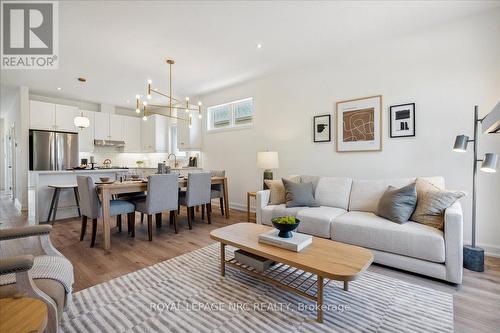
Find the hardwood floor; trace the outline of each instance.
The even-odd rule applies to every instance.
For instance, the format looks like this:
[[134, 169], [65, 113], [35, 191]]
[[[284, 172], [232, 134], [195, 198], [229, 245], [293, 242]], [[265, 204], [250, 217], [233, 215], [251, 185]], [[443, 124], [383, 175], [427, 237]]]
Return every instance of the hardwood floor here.
[[[209, 236], [209, 231], [225, 225], [246, 221], [246, 212], [231, 210], [231, 218], [227, 220], [221, 216], [218, 207], [214, 207], [211, 226], [201, 219], [201, 212], [196, 213], [196, 219], [192, 230], [188, 230], [185, 209], [183, 209], [178, 219], [179, 234], [174, 234], [173, 227], [168, 224], [168, 214], [163, 214], [163, 228], [153, 230], [153, 242], [148, 242], [147, 222], [141, 225], [139, 214], [136, 219], [136, 235], [134, 239], [127, 236], [126, 222], [122, 232], [118, 233], [117, 228], [112, 228], [111, 245], [111, 251], [104, 251], [101, 247], [102, 229], [98, 229], [96, 248], [90, 248], [90, 227], [83, 242], [79, 241], [81, 223], [79, 219], [62, 220], [55, 223], [51, 235], [52, 243], [74, 264], [75, 276], [75, 291], [80, 290], [191, 251], [213, 243]], [[378, 265], [372, 265], [368, 270], [412, 283], [453, 294], [454, 300], [455, 332], [500, 332], [500, 258], [486, 257], [485, 272], [481, 273], [464, 270], [464, 280], [461, 286], [452, 285], [441, 281]], [[24, 225], [27, 219], [26, 214], [19, 214], [11, 201], [5, 194], [0, 194], [0, 228]], [[36, 243], [21, 246], [15, 241], [0, 242], [0, 249], [3, 255], [13, 251], [36, 252]]]

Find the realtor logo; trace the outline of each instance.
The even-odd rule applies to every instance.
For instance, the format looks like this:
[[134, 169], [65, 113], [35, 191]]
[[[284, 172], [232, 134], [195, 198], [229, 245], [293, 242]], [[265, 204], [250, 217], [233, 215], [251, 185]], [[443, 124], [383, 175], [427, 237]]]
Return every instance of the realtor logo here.
[[58, 69], [58, 3], [55, 1], [2, 1], [2, 22], [1, 65], [2, 69]]

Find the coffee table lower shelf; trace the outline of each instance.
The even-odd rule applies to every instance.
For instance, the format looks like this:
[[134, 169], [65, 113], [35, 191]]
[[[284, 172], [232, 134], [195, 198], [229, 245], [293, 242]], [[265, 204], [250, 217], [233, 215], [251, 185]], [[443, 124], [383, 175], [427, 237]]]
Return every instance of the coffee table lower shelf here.
[[[225, 267], [226, 265], [237, 269], [264, 281], [286, 290], [292, 292], [316, 302], [317, 318], [317, 322], [323, 322], [323, 292], [324, 288], [331, 280], [307, 271], [281, 263], [277, 263], [265, 271], [260, 272], [250, 266], [240, 263], [234, 257], [226, 260], [225, 248], [225, 244], [221, 243], [221, 275], [225, 277]], [[348, 281], [344, 281], [344, 290], [348, 292]]]

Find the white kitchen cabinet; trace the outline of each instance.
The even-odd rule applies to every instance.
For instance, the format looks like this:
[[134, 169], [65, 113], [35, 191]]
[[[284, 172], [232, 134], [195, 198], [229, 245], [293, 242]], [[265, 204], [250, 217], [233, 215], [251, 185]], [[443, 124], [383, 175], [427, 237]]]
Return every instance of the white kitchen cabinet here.
[[109, 114], [109, 140], [119, 141], [123, 141], [124, 140], [123, 129], [123, 118], [125, 118], [125, 116], [118, 115], [114, 114]]
[[94, 138], [97, 140], [109, 140], [109, 113], [95, 112], [94, 117], [95, 121], [94, 132]]
[[203, 122], [203, 119], [198, 119], [198, 112], [192, 112], [192, 119], [191, 128], [189, 128], [189, 121], [177, 120], [177, 146], [178, 150], [182, 151], [191, 150], [201, 150], [201, 126]]
[[76, 132], [77, 128], [74, 125], [74, 119], [78, 113], [78, 107], [56, 104], [55, 105], [55, 127], [57, 131]]
[[30, 129], [55, 130], [55, 104], [37, 101], [31, 100], [30, 103]]
[[123, 134], [125, 143], [124, 152], [141, 152], [142, 147], [141, 142], [141, 125], [142, 119], [137, 117], [132, 117], [124, 116], [123, 119]]
[[147, 121], [142, 121], [141, 130], [141, 139], [142, 152], [168, 152], [169, 150], [170, 133], [169, 122], [169, 118], [159, 115], [153, 115], [148, 117]]
[[94, 148], [94, 131], [95, 121], [94, 116], [97, 112], [85, 111], [87, 110], [82, 110], [84, 116], [89, 119], [89, 127], [81, 129], [78, 129], [79, 145], [79, 152], [93, 152]]

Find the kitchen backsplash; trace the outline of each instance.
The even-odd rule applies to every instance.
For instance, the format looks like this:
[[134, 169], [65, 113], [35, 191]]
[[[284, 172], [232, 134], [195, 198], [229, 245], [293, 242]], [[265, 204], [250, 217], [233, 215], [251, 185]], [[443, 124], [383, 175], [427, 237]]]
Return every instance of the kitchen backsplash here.
[[[158, 163], [165, 161], [167, 161], [168, 153], [128, 153], [118, 152], [116, 148], [106, 147], [100, 147], [92, 153], [83, 152], [79, 153], [79, 159], [85, 158], [89, 159], [93, 155], [97, 166], [101, 166], [106, 158], [111, 160], [111, 165], [117, 167], [137, 167], [137, 161], [140, 160], [144, 161], [143, 167], [151, 167], [156, 168]], [[185, 156], [176, 156], [179, 167], [186, 166], [188, 165], [189, 157], [194, 156], [198, 156], [198, 167], [202, 167], [200, 158], [201, 154], [198, 152], [192, 151], [190, 152], [185, 152]], [[174, 159], [172, 155], [167, 164], [174, 168]]]

